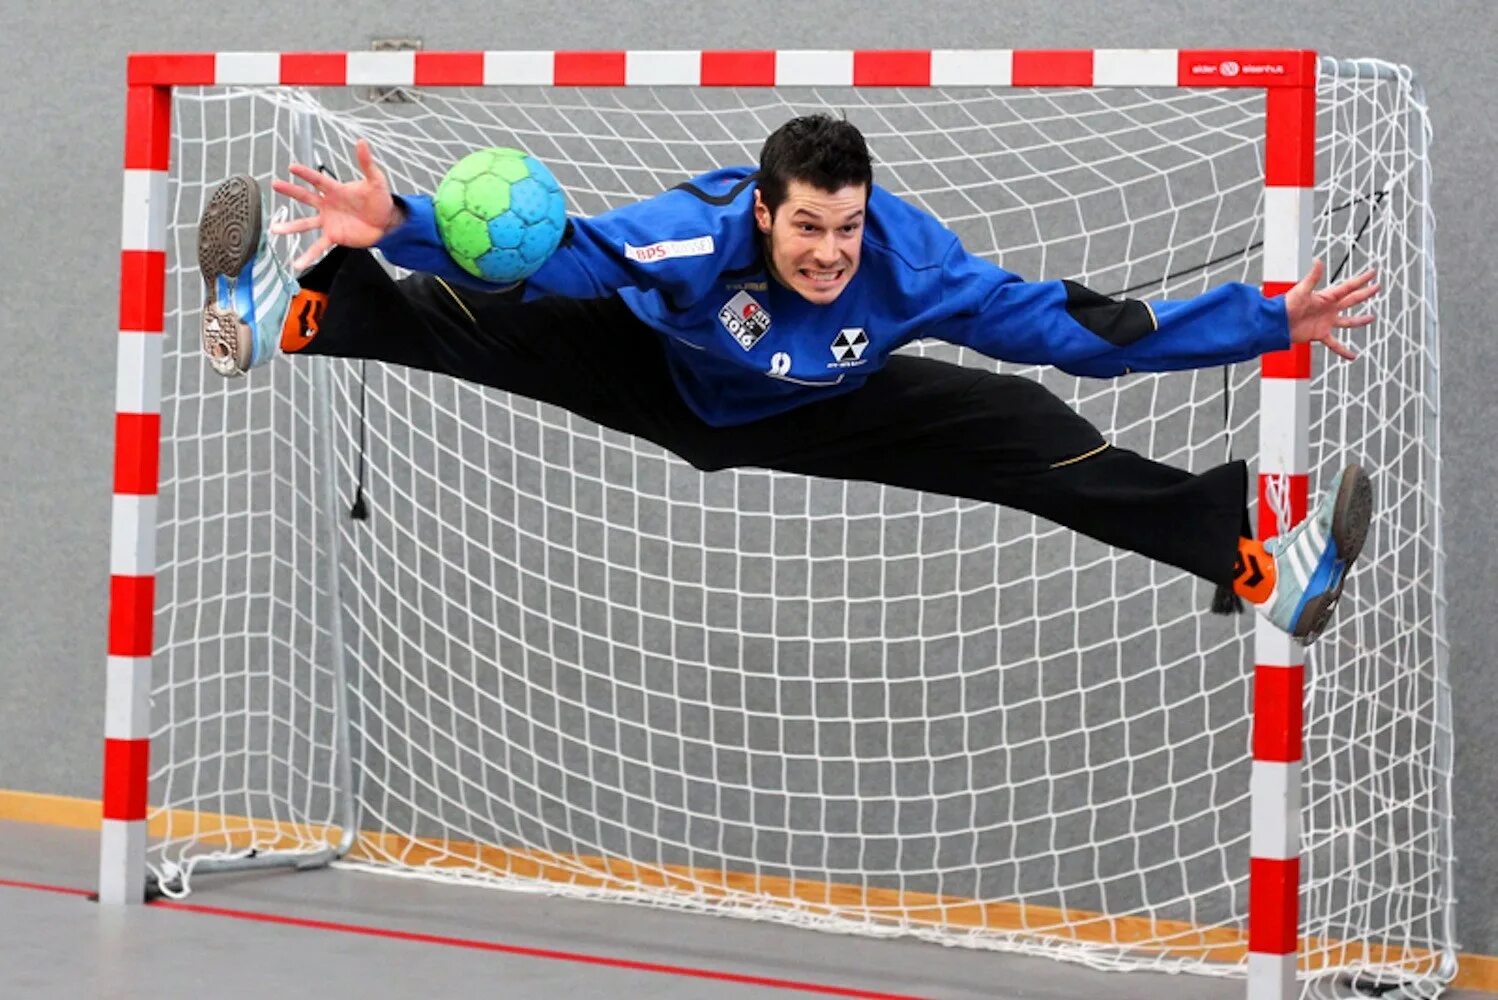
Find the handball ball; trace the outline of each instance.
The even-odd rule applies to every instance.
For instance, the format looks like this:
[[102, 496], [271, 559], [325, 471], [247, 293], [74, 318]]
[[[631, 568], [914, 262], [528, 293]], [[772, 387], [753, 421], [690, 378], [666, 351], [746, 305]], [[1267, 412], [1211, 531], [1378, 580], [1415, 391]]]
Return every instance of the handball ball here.
[[491, 283], [510, 284], [525, 279], [538, 270], [560, 243], [566, 222], [564, 195], [550, 171], [537, 159], [516, 148], [494, 147], [471, 152], [452, 166], [436, 190], [434, 201], [437, 229], [447, 251], [466, 272]]

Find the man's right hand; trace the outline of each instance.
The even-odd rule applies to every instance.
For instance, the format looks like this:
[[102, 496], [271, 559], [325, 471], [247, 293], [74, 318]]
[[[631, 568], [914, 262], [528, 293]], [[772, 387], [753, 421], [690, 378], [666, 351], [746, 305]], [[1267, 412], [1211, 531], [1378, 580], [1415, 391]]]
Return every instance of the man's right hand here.
[[375, 161], [367, 140], [359, 139], [356, 144], [356, 155], [363, 179], [341, 182], [308, 166], [292, 163], [289, 173], [306, 183], [306, 187], [276, 178], [271, 184], [274, 191], [310, 207], [315, 214], [273, 224], [270, 231], [276, 235], [315, 232], [318, 237], [291, 265], [298, 271], [306, 268], [335, 246], [370, 247], [403, 222], [403, 215], [393, 197], [384, 174]]

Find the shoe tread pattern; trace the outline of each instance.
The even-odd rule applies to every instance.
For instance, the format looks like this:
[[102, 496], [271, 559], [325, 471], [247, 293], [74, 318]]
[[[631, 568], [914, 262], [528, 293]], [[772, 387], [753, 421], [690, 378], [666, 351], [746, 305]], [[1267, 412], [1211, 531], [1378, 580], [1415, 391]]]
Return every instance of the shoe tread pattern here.
[[248, 175], [237, 175], [226, 180], [214, 191], [200, 216], [197, 234], [197, 251], [199, 270], [205, 285], [205, 299], [201, 317], [201, 336], [204, 351], [214, 371], [227, 378], [242, 375], [250, 360], [251, 337], [242, 320], [227, 303], [218, 305], [218, 279], [222, 276], [234, 281], [254, 257], [261, 238], [260, 190], [256, 181]]
[[251, 261], [258, 246], [261, 234], [261, 216], [258, 186], [252, 177], [242, 175], [232, 177], [219, 186], [205, 207], [199, 223], [197, 248], [200, 273], [209, 289], [209, 302], [213, 301], [217, 277], [224, 276], [234, 277]]

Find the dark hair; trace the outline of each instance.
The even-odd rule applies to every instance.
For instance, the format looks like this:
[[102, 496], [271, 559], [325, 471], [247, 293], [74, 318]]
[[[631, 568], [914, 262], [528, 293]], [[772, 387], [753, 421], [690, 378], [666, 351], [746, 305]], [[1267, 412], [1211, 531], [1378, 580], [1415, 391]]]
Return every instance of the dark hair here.
[[863, 185], [867, 191], [872, 186], [872, 162], [865, 139], [859, 130], [850, 122], [819, 113], [793, 118], [775, 130], [766, 140], [760, 154], [758, 189], [765, 204], [773, 215], [786, 196], [789, 183], [794, 180], [809, 184], [822, 191], [834, 192], [851, 185]]

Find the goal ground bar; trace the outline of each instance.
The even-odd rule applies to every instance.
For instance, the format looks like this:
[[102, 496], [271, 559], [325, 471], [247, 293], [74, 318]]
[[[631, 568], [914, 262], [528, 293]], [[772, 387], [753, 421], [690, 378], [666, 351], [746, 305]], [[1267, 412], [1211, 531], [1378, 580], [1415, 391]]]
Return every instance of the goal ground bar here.
[[[700, 892], [713, 886], [721, 893], [750, 887], [787, 905], [859, 899], [870, 909], [891, 912], [901, 908], [923, 921], [969, 926], [985, 920], [1016, 929], [1063, 917], [1062, 911], [1010, 902], [989, 902], [888, 889], [876, 889], [665, 865], [642, 865], [623, 860], [512, 850], [446, 840], [440, 847], [413, 838], [365, 830], [349, 860], [356, 862], [386, 855], [404, 856], [413, 863], [441, 870], [443, 858], [467, 871], [475, 859], [522, 877], [559, 882], [586, 882], [605, 889], [615, 880], [632, 883], [650, 872], [660, 885], [679, 884]], [[1249, 943], [1244, 933], [1227, 929], [1199, 927], [1183, 921], [1162, 921], [1069, 910], [1064, 915], [1078, 941], [1140, 942], [1168, 937], [1173, 950], [1192, 940], [1206, 960], [1228, 962], [1242, 960]], [[248, 846], [250, 836], [337, 839], [333, 828], [301, 826], [243, 817], [177, 810], [153, 815], [148, 835], [159, 838], [170, 823], [191, 828], [233, 830], [222, 837], [223, 846]], [[100, 829], [101, 803], [96, 800], [21, 791], [0, 790], [0, 821], [19, 821], [90, 830]], [[1300, 965], [1308, 969], [1340, 964], [1359, 956], [1375, 962], [1436, 960], [1435, 953], [1351, 942], [1311, 940], [1304, 941]], [[1463, 955], [1452, 987], [1498, 991], [1498, 956]]]

